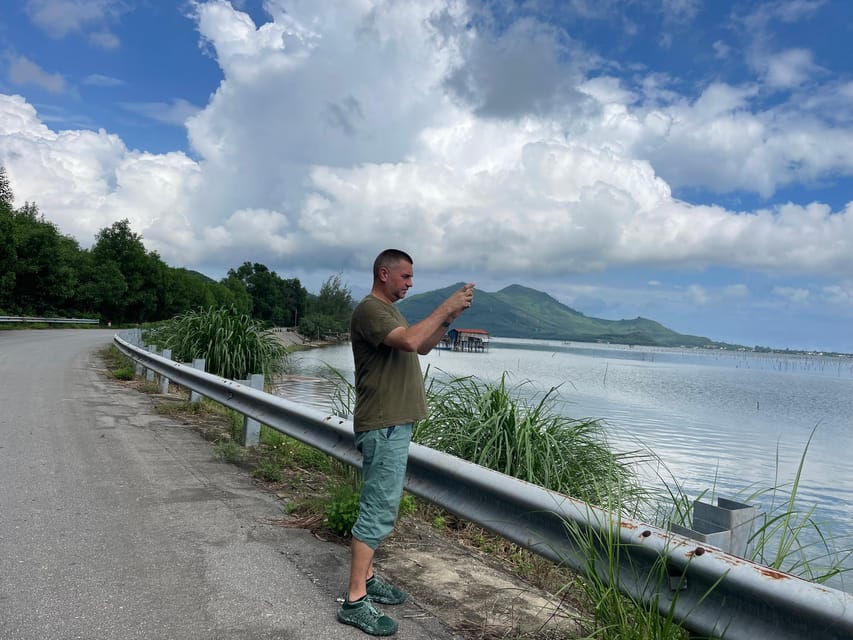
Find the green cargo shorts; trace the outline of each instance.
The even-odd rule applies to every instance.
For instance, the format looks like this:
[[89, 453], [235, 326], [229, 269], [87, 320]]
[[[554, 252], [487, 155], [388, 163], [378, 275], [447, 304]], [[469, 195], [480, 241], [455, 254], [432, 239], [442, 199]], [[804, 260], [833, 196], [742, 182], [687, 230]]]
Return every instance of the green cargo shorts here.
[[363, 483], [359, 504], [359, 515], [352, 531], [352, 536], [375, 550], [384, 538], [392, 531], [396, 521], [403, 489], [406, 468], [413, 427], [413, 423], [402, 424], [355, 434], [355, 446], [363, 455]]

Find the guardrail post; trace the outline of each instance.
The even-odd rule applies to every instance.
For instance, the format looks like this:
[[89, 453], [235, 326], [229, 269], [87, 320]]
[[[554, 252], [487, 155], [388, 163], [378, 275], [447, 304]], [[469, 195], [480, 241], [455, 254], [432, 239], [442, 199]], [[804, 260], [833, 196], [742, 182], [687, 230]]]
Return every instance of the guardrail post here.
[[[136, 347], [142, 348], [142, 339], [141, 328], [137, 327], [126, 330], [125, 335], [126, 340]], [[142, 376], [145, 369], [141, 362], [135, 359], [134, 362], [134, 372], [135, 376], [140, 377]]]
[[[243, 446], [255, 446], [259, 444], [260, 432], [260, 422], [245, 415], [244, 419], [243, 442]], [[264, 383], [264, 374], [251, 374], [249, 378], [244, 383], [254, 389], [263, 391]]]
[[719, 497], [716, 506], [695, 499], [693, 506], [692, 528], [671, 524], [670, 529], [674, 532], [712, 545], [741, 558], [745, 557], [753, 522], [757, 516], [756, 507]]
[[[150, 382], [154, 380], [155, 373], [153, 369], [146, 367], [145, 372], [145, 379]], [[146, 345], [145, 348], [149, 353], [156, 353], [156, 345]]]
[[[168, 394], [170, 381], [168, 377], [161, 375], [160, 378], [160, 392], [163, 396]], [[172, 356], [172, 349], [164, 349], [161, 354], [163, 358], [171, 360]]]
[[[192, 368], [204, 372], [206, 362], [204, 358], [197, 358], [192, 360]], [[202, 399], [202, 395], [195, 390], [191, 390], [190, 395], [190, 402], [198, 402]]]

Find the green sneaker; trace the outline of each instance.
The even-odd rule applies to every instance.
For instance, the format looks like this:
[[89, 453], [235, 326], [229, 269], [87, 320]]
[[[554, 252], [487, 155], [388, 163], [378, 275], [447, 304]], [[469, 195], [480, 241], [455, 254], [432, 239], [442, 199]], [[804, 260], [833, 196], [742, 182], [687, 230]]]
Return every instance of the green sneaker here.
[[337, 621], [354, 626], [368, 634], [378, 636], [387, 636], [395, 634], [398, 627], [397, 622], [376, 609], [368, 596], [354, 603], [344, 602], [337, 611]]
[[367, 581], [367, 593], [371, 600], [378, 603], [389, 605], [395, 605], [403, 603], [407, 598], [407, 593], [382, 580], [376, 575], [375, 575]]

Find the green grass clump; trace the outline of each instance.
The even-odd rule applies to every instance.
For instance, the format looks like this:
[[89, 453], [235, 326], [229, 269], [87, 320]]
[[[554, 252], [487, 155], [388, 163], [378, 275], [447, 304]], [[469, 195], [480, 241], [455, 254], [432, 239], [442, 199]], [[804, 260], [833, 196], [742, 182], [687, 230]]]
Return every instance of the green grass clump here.
[[331, 496], [324, 509], [325, 521], [326, 526], [334, 533], [341, 536], [349, 536], [358, 517], [359, 511], [359, 489], [352, 487], [351, 483], [345, 481], [332, 485], [331, 490]]
[[507, 387], [507, 376], [505, 372], [497, 384], [484, 383], [472, 377], [453, 378], [448, 381], [439, 381], [433, 378], [428, 387], [429, 417], [417, 424], [413, 438], [416, 442], [537, 485], [595, 504], [601, 504], [617, 493], [639, 497], [645, 494], [628, 466], [607, 446], [600, 423], [595, 420], [576, 420], [558, 414], [553, 408], [554, 387], [537, 403], [529, 404], [514, 390]]
[[216, 442], [215, 449], [215, 453], [218, 458], [224, 462], [235, 463], [240, 462], [245, 458], [246, 450], [240, 445], [238, 443], [231, 440]]
[[127, 381], [135, 379], [135, 367], [131, 366], [126, 366], [111, 370], [112, 375], [117, 379]]
[[100, 350], [100, 355], [111, 375], [116, 379], [128, 381], [135, 379], [135, 364], [133, 360], [124, 354], [113, 344]]
[[161, 347], [171, 349], [173, 360], [189, 362], [197, 358], [205, 358], [207, 371], [225, 378], [237, 380], [246, 378], [253, 373], [262, 373], [267, 377], [283, 370], [288, 350], [269, 332], [264, 330], [261, 324], [246, 314], [241, 314], [233, 307], [210, 308], [184, 313], [151, 330], [145, 338]]
[[282, 482], [283, 476], [281, 466], [274, 458], [266, 457], [258, 461], [256, 468], [253, 472], [253, 476], [267, 482]]
[[274, 457], [280, 465], [293, 469], [302, 466], [318, 470], [325, 473], [329, 472], [333, 464], [333, 459], [325, 453], [265, 425], [261, 425], [260, 444], [264, 446], [268, 454]]

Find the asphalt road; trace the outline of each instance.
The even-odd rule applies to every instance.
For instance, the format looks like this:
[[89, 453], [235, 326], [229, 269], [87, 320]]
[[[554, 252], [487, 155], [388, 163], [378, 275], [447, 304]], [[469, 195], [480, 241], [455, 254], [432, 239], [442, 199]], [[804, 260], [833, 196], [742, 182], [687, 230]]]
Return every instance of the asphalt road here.
[[[187, 428], [156, 414], [151, 398], [120, 386], [103, 375], [96, 352], [111, 342], [113, 330], [0, 331], [0, 640], [220, 640], [283, 640], [364, 639], [369, 636], [335, 621], [336, 599], [343, 593], [348, 569], [348, 549], [320, 541], [306, 531], [275, 526], [269, 522], [282, 514], [275, 498], [255, 488], [245, 473], [214, 458], [212, 445]], [[397, 638], [441, 640], [455, 638], [442, 622], [411, 604], [386, 609], [401, 622]]]

